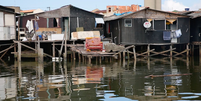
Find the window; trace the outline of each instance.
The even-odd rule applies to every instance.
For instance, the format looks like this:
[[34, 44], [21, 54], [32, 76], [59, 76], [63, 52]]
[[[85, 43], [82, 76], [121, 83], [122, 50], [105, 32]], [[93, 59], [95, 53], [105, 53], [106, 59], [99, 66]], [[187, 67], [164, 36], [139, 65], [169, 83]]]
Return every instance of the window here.
[[124, 26], [127, 27], [132, 27], [132, 20], [130, 19], [125, 19], [124, 22]]
[[154, 29], [157, 30], [165, 30], [165, 20], [154, 20]]
[[170, 20], [167, 19], [166, 22], [166, 30], [176, 30], [177, 28], [177, 21], [172, 19]]
[[103, 28], [104, 21], [103, 18], [95, 18], [95, 28]]

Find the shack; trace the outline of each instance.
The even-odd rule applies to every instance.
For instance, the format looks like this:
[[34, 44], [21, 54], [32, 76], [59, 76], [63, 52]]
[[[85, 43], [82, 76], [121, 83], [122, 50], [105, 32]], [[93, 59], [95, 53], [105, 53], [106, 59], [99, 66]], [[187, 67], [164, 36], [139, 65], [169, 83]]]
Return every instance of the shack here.
[[194, 55], [194, 49], [195, 49], [197, 48], [194, 48], [198, 46], [200, 57], [201, 55], [201, 11], [195, 11], [187, 15], [192, 16], [190, 17], [191, 19], [190, 25], [191, 31], [190, 29], [191, 36], [190, 34], [190, 39], [192, 46], [192, 52]]
[[183, 44], [188, 44], [190, 41], [190, 20], [189, 16], [180, 14], [177, 14], [172, 12], [168, 12], [146, 8], [144, 9], [130, 13], [126, 13], [117, 16], [115, 15], [109, 17], [105, 17], [104, 20], [106, 25], [105, 26], [105, 31], [106, 35], [104, 36], [108, 36], [111, 37], [114, 43], [124, 45], [157, 45], [162, 46], [166, 45]]
[[14, 40], [16, 35], [16, 25], [15, 14], [16, 16], [14, 9], [8, 8], [4, 6], [1, 6], [0, 4], [0, 39], [1, 41], [10, 40]]
[[[63, 33], [67, 33], [67, 39], [70, 40], [72, 31], [73, 32], [80, 31], [100, 31], [101, 34], [103, 34], [103, 28], [104, 22], [100, 21], [101, 18], [103, 21], [103, 15], [98, 14], [87, 11], [76, 7], [71, 5], [67, 5], [62, 7], [61, 8], [49, 11], [48, 11], [37, 15], [40, 17], [46, 18], [47, 20], [50, 19], [54, 19], [51, 21], [47, 21], [47, 23], [52, 23], [54, 25], [53, 27], [61, 28], [61, 32]], [[40, 25], [39, 26], [40, 28]]]

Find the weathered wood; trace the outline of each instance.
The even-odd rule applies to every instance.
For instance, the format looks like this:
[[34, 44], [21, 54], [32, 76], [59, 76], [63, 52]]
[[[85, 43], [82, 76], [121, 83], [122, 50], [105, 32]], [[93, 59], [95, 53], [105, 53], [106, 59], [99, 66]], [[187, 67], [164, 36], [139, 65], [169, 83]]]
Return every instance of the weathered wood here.
[[114, 56], [128, 49], [133, 47], [133, 45], [131, 46], [129, 46], [124, 49], [125, 50], [120, 51], [117, 53], [113, 54], [113, 56]]
[[38, 61], [39, 63], [43, 63], [43, 49], [41, 48], [39, 49], [38, 50]]
[[123, 61], [125, 61], [125, 51], [123, 51]]
[[170, 51], [171, 49], [170, 53], [170, 57], [172, 57], [173, 54], [171, 53], [173, 52], [172, 49], [172, 43], [170, 46]]
[[[180, 53], [179, 52], [173, 51], [172, 51], [173, 53], [178, 54]], [[183, 54], [179, 54], [181, 55], [184, 57], [186, 56]]]
[[2, 57], [1, 55], [0, 59], [2, 59], [4, 55], [8, 52], [8, 50], [14, 47], [12, 44], [9, 48], [7, 48], [5, 52], [4, 53], [3, 55], [2, 53]]
[[190, 52], [189, 45], [188, 43], [186, 46], [187, 51], [188, 50], [186, 54], [188, 58], [189, 54], [189, 50]]
[[99, 58], [99, 62], [101, 65], [101, 55]]
[[136, 56], [135, 45], [133, 48], [133, 53], [134, 59], [136, 62]]
[[21, 62], [21, 44], [22, 43], [18, 42], [18, 62]]
[[150, 45], [148, 43], [147, 50], [147, 54], [149, 58], [150, 55]]
[[0, 53], [2, 53], [9, 50], [10, 49], [14, 47], [12, 43], [12, 45], [10, 47], [4, 50], [0, 51]]
[[190, 50], [190, 49], [186, 50], [185, 50], [179, 53], [174, 55], [173, 57], [180, 55]]
[[53, 42], [52, 53], [53, 57], [55, 57], [55, 42]]
[[[147, 55], [148, 51], [145, 52], [140, 54], [138, 52], [137, 56], [145, 56], [146, 53]], [[154, 49], [153, 49], [148, 52], [152, 52], [156, 50]]]
[[165, 55], [162, 53], [170, 52], [168, 51], [175, 50], [177, 48], [172, 48], [174, 49], [165, 50], [167, 51], [157, 52], [151, 52], [156, 54], [149, 55], [151, 56], [160, 55], [158, 54]]
[[[37, 52], [39, 51], [31, 47], [24, 44], [20, 43], [21, 45], [28, 48]], [[44, 53], [43, 54], [45, 55], [51, 58], [52, 58], [52, 56], [48, 54]]]

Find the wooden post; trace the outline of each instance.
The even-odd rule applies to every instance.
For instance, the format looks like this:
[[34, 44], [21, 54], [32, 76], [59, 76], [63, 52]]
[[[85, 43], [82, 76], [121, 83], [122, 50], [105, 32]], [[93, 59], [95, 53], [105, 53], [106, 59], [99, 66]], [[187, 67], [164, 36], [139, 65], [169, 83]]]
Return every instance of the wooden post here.
[[21, 44], [18, 40], [18, 62], [21, 62]]
[[52, 51], [53, 49], [52, 53], [53, 52], [52, 54], [54, 58], [55, 56], [55, 42], [53, 40], [53, 44]]
[[[14, 42], [14, 52], [16, 53], [16, 44]], [[14, 61], [16, 59], [16, 55], [15, 53], [14, 56]]]
[[96, 55], [96, 66], [98, 63], [98, 57]]
[[150, 70], [150, 58], [149, 56], [147, 62], [148, 70]]
[[170, 56], [171, 58], [173, 54], [172, 53], [172, 43], [170, 46]]
[[186, 46], [187, 52], [186, 54], [188, 58], [189, 54], [189, 42]]
[[73, 59], [76, 60], [75, 52], [73, 50]]
[[39, 63], [43, 63], [43, 49], [41, 48], [39, 49], [38, 50], [38, 61]]
[[125, 60], [125, 49], [123, 52], [123, 60]]
[[90, 65], [91, 63], [91, 56], [88, 56], [89, 62]]
[[55, 75], [55, 65], [56, 65], [54, 61], [53, 63], [53, 75]]
[[133, 46], [133, 51], [134, 59], [136, 62], [136, 55], [135, 46]]
[[136, 71], [136, 64], [137, 60], [134, 60], [134, 71]]
[[148, 44], [147, 48], [148, 56], [150, 56], [150, 44]]
[[[35, 42], [35, 50], [37, 50], [38, 49], [37, 44], [37, 42]], [[39, 58], [35, 57], [35, 61], [38, 61], [38, 59]], [[37, 51], [34, 52], [37, 53]]]
[[121, 60], [121, 53], [119, 53], [119, 60]]

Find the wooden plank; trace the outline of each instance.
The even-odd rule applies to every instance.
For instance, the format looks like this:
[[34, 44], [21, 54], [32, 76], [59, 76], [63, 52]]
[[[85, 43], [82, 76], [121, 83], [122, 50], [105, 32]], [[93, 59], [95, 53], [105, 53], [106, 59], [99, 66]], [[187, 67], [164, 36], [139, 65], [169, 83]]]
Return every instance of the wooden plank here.
[[[20, 43], [21, 45], [28, 48], [37, 52], [39, 51], [31, 47], [24, 44]], [[49, 57], [52, 58], [52, 56], [48, 54], [44, 53], [43, 52], [44, 55]]]
[[174, 55], [173, 57], [180, 55], [190, 50], [190, 49], [186, 50], [185, 50], [179, 53]]
[[57, 34], [61, 34], [62, 33], [61, 28], [40, 28], [35, 32], [41, 32], [46, 31], [47, 32], [51, 31], [52, 32], [53, 31], [57, 33]]
[[[160, 52], [151, 52], [156, 54], [149, 55], [152, 56], [159, 55], [160, 54], [165, 55], [162, 53], [165, 53], [171, 51], [171, 49], [164, 51]], [[173, 48], [172, 50], [175, 50], [177, 48]]]
[[[10, 47], [4, 50], [0, 51], [0, 53], [2, 53], [14, 47], [15, 46], [10, 46]], [[12, 45], [13, 45], [13, 44], [12, 43]]]

